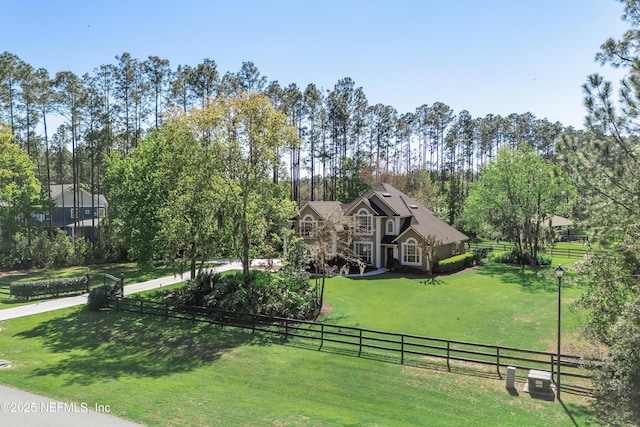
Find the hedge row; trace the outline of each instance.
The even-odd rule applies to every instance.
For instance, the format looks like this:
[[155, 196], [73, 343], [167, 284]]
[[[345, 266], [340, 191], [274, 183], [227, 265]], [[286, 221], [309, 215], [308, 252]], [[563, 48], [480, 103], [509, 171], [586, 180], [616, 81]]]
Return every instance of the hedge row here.
[[57, 296], [64, 293], [83, 292], [89, 292], [89, 280], [87, 276], [75, 278], [66, 278], [38, 281], [31, 282], [15, 283], [10, 285], [10, 295], [14, 297], [28, 299], [33, 297], [48, 296]]
[[465, 268], [473, 266], [476, 255], [472, 253], [465, 253], [442, 260], [438, 261], [434, 266], [434, 273], [449, 273], [459, 271]]

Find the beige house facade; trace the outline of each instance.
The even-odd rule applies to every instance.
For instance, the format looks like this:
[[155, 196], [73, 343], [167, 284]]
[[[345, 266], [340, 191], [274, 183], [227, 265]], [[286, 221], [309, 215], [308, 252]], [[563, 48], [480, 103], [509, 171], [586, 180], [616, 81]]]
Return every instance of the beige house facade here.
[[339, 255], [338, 247], [346, 241], [352, 253], [357, 256], [367, 265], [374, 268], [408, 266], [428, 271], [432, 263], [465, 252], [465, 243], [469, 238], [440, 219], [430, 210], [389, 184], [383, 183], [377, 185], [371, 190], [349, 203], [343, 204], [339, 202], [313, 201], [304, 204], [294, 222], [294, 227], [298, 235], [302, 237], [308, 245], [319, 244], [320, 236], [329, 242], [333, 255]]

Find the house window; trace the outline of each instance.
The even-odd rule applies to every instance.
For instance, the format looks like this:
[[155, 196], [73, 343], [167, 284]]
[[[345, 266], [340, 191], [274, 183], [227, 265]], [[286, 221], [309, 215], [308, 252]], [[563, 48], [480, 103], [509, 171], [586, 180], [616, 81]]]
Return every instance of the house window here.
[[299, 235], [302, 237], [310, 237], [314, 236], [317, 230], [318, 223], [316, 219], [315, 221], [311, 215], [306, 215], [299, 223]]
[[409, 238], [406, 242], [402, 243], [402, 260], [403, 264], [408, 265], [422, 265], [421, 252], [418, 246], [417, 241], [413, 238]]
[[364, 262], [368, 265], [372, 265], [373, 242], [354, 242], [354, 251], [356, 256], [357, 256]]
[[373, 223], [372, 219], [373, 219], [372, 215], [368, 213], [365, 209], [361, 209], [354, 217], [356, 229], [356, 234], [360, 234], [371, 235], [373, 230]]
[[451, 245], [451, 253], [452, 255], [456, 255], [460, 253], [459, 246], [458, 242]]
[[91, 210], [89, 209], [85, 209], [85, 215], [89, 215], [91, 214]]
[[78, 210], [77, 208], [73, 208], [70, 210], [71, 216], [71, 218], [74, 219], [78, 218]]
[[394, 235], [395, 233], [395, 221], [391, 219], [388, 219], [386, 223], [386, 234], [389, 235]]

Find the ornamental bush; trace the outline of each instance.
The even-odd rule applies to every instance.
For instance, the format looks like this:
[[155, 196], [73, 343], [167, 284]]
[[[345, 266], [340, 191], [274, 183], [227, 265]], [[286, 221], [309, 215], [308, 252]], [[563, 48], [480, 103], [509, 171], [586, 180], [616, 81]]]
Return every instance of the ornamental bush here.
[[108, 307], [111, 301], [114, 301], [120, 288], [118, 284], [106, 284], [95, 288], [90, 291], [87, 302], [87, 307], [92, 311], [99, 311], [100, 309]]
[[[496, 262], [508, 264], [521, 265], [531, 265], [531, 255], [527, 253], [524, 254], [524, 256], [520, 256], [517, 251], [514, 249], [510, 252], [497, 255], [492, 259]], [[551, 265], [553, 259], [549, 256], [544, 254], [538, 254], [536, 262], [536, 265], [541, 266], [546, 266]]]
[[313, 288], [309, 282], [307, 274], [290, 273], [270, 273], [258, 270], [251, 270], [248, 275], [241, 273], [222, 275], [217, 273], [203, 272], [185, 286], [174, 291], [171, 299], [174, 304], [193, 306], [201, 306], [221, 310], [290, 318], [305, 319], [312, 318], [317, 311], [317, 299]]
[[435, 265], [433, 269], [434, 273], [449, 273], [459, 271], [465, 268], [473, 266], [475, 258], [474, 253], [464, 253], [453, 257], [438, 261]]
[[58, 296], [64, 293], [68, 293], [89, 292], [89, 281], [87, 276], [75, 278], [65, 278], [39, 281], [18, 283], [14, 283], [10, 285], [10, 295], [19, 298], [28, 299], [33, 297], [50, 296]]

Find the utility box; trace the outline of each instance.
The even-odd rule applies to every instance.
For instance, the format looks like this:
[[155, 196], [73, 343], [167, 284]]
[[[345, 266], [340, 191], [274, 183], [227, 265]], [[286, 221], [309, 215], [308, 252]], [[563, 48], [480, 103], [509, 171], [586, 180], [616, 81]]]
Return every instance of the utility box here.
[[506, 388], [512, 390], [510, 389], [515, 389], [515, 380], [516, 368], [512, 366], [508, 366], [507, 369]]
[[528, 389], [529, 393], [551, 393], [551, 372], [538, 370], [530, 370], [528, 376]]

